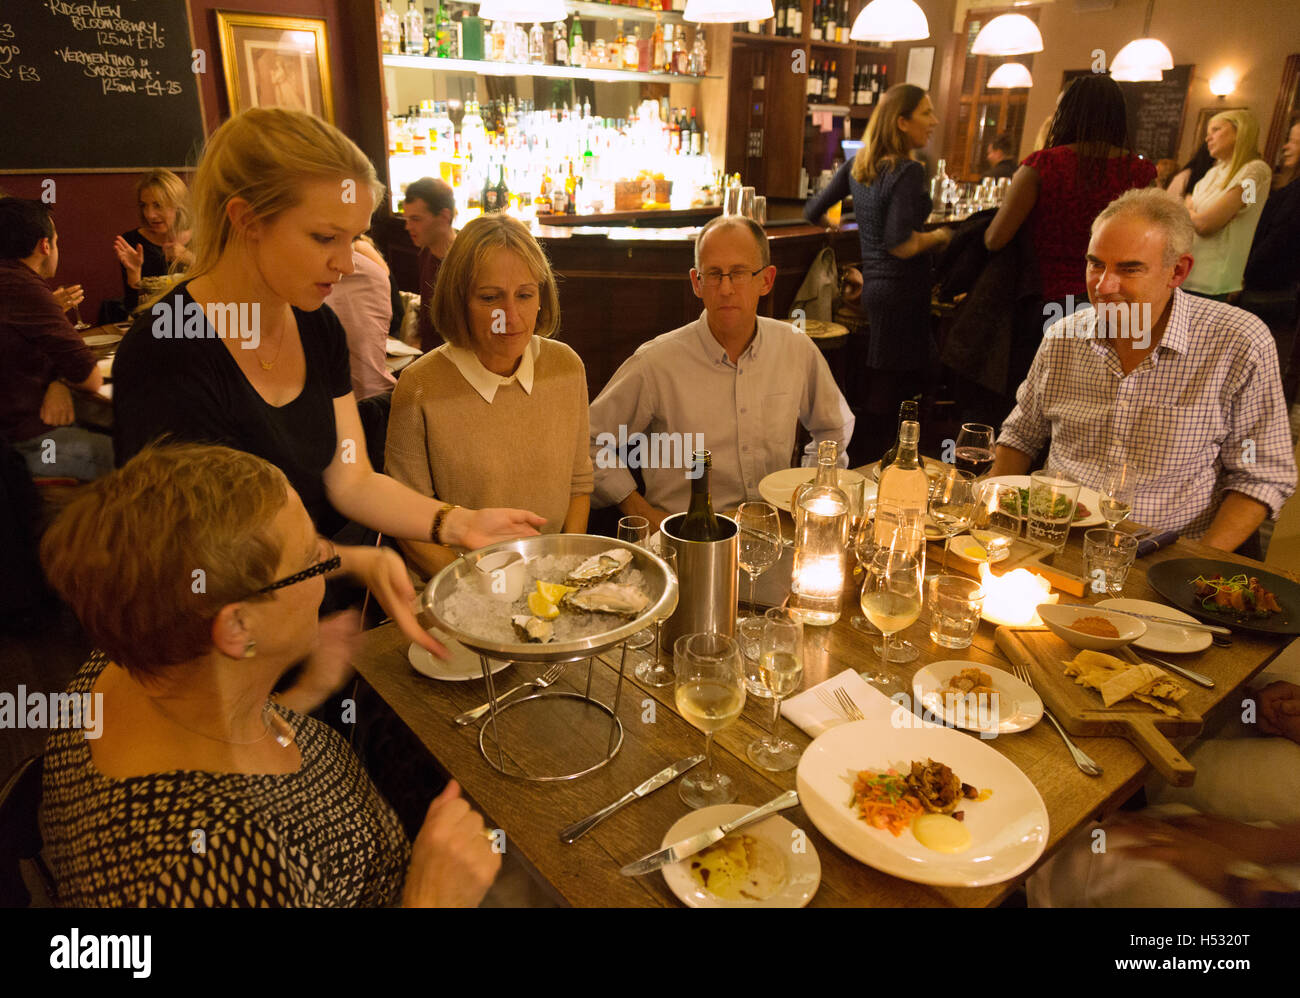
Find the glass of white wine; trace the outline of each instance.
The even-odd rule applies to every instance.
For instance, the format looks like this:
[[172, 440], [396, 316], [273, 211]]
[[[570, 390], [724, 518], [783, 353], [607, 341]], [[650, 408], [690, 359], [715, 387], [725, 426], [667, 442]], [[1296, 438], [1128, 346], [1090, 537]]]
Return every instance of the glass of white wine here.
[[881, 672], [862, 677], [888, 695], [904, 690], [900, 681], [885, 670], [890, 660], [891, 638], [913, 624], [919, 616], [922, 603], [923, 560], [915, 554], [891, 545], [882, 547], [875, 553], [869, 566], [861, 597], [862, 609], [868, 620], [885, 635], [880, 649], [882, 662]]
[[744, 502], [738, 507], [737, 521], [740, 531], [738, 562], [750, 579], [750, 616], [757, 616], [755, 604], [756, 578], [770, 569], [780, 560], [783, 544], [778, 509], [765, 502]]
[[[617, 538], [644, 548], [649, 538], [649, 522], [644, 516], [625, 516], [618, 521]], [[651, 628], [647, 627], [627, 638], [627, 648], [637, 650], [638, 654], [633, 657], [636, 670], [642, 670], [653, 665], [648, 656], [640, 651], [653, 643], [655, 638]]]
[[1112, 528], [1130, 516], [1135, 495], [1135, 475], [1127, 461], [1122, 458], [1107, 465], [1099, 491], [1101, 514]]
[[764, 684], [773, 696], [773, 720], [770, 734], [753, 741], [747, 748], [748, 758], [763, 769], [775, 772], [786, 771], [797, 765], [801, 752], [796, 744], [778, 737], [781, 701], [799, 688], [803, 673], [803, 631], [800, 619], [784, 608], [773, 608], [767, 611], [761, 642], [759, 670]]
[[679, 781], [679, 796], [689, 807], [698, 808], [729, 803], [737, 796], [732, 780], [724, 774], [715, 771], [712, 755], [713, 735], [739, 717], [745, 701], [745, 687], [739, 646], [733, 638], [716, 633], [697, 633], [680, 636], [674, 645], [675, 701], [679, 712], [687, 721], [706, 734], [706, 761], [702, 770], [698, 767]]

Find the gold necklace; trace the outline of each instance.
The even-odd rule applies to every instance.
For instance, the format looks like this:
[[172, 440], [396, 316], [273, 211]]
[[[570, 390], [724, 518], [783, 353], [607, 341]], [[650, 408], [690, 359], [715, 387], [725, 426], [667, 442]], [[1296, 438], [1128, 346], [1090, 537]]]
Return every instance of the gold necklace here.
[[283, 341], [285, 337], [285, 333], [282, 327], [275, 354], [271, 361], [263, 361], [255, 348], [254, 354], [263, 371], [270, 371], [278, 359], [280, 353], [283, 345]]
[[185, 730], [200, 737], [226, 744], [242, 746], [255, 744], [263, 740], [268, 734], [272, 734], [272, 724], [276, 725], [275, 740], [282, 747], [288, 747], [294, 740], [295, 734], [291, 726], [274, 710], [272, 700], [268, 698], [262, 709], [262, 718], [265, 730], [262, 734], [252, 740], [242, 741], [229, 739], [204, 733], [193, 728], [181, 721], [162, 707], [161, 703], [154, 697], [147, 697], [156, 710], [173, 723]]

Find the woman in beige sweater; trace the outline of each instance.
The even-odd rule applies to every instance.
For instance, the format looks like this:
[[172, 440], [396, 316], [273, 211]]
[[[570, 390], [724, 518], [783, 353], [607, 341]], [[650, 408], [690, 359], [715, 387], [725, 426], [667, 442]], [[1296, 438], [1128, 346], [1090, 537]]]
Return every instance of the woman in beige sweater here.
[[[502, 213], [475, 218], [462, 230], [441, 267], [431, 309], [434, 324], [446, 342], [410, 366], [400, 377], [393, 396], [386, 448], [387, 473], [422, 493], [452, 504], [477, 507], [503, 504], [487, 497], [510, 497], [510, 504], [534, 510], [548, 520], [541, 532], [583, 532], [586, 528], [593, 482], [588, 429], [588, 400], [584, 366], [573, 349], [549, 338], [559, 327], [558, 296], [553, 273], [543, 251], [522, 223]], [[452, 548], [425, 542], [401, 541], [409, 563], [423, 575], [430, 576], [456, 557]]]

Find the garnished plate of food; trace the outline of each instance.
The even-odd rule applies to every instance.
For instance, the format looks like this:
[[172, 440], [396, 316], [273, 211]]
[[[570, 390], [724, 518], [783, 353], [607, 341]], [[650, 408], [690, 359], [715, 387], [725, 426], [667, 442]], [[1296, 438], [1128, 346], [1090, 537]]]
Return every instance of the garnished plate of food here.
[[[1132, 642], [1135, 647], [1163, 654], [1195, 653], [1208, 648], [1212, 642], [1212, 635], [1205, 630], [1180, 627], [1176, 624], [1168, 624], [1145, 620], [1147, 627], [1145, 633]], [[1097, 607], [1195, 623], [1195, 617], [1164, 604], [1151, 601], [1131, 599], [1108, 599], [1098, 602]]]
[[1134, 641], [1146, 632], [1146, 623], [1141, 619], [1083, 604], [1042, 604], [1036, 608], [1040, 618], [1051, 631], [1074, 647], [1103, 651], [1120, 647]]
[[[666, 884], [686, 906], [705, 908], [753, 907], [757, 908], [798, 907], [806, 906], [819, 888], [821, 863], [812, 843], [794, 824], [778, 814], [742, 828], [683, 861], [662, 868]], [[663, 838], [664, 847], [737, 818], [754, 809], [748, 804], [727, 804], [692, 811], [672, 825]]]
[[[1100, 513], [1100, 498], [1096, 490], [1081, 485], [1072, 525], [1074, 527], [1090, 527], [1102, 525], [1106, 522]], [[1020, 503], [1019, 514], [1023, 517], [1028, 518], [1029, 485], [1031, 480], [1029, 476], [1000, 476], [986, 479], [986, 482], [1008, 485], [1017, 488], [1020, 493]]]
[[1153, 589], [1174, 606], [1204, 621], [1244, 631], [1277, 635], [1300, 635], [1300, 584], [1290, 579], [1244, 564], [1200, 558], [1167, 560], [1151, 566], [1147, 573], [1147, 580]]
[[1050, 826], [1044, 802], [1032, 783], [1010, 760], [980, 740], [948, 727], [893, 727], [873, 720], [842, 724], [823, 733], [806, 750], [797, 769], [797, 786], [804, 811], [817, 828], [840, 848], [874, 869], [915, 882], [947, 886], [983, 886], [1010, 880], [1026, 870], [1043, 854]]
[[950, 726], [979, 732], [1014, 733], [1032, 728], [1043, 716], [1043, 703], [1035, 691], [1013, 675], [999, 669], [962, 660], [949, 660], [926, 665], [913, 675], [913, 701]]

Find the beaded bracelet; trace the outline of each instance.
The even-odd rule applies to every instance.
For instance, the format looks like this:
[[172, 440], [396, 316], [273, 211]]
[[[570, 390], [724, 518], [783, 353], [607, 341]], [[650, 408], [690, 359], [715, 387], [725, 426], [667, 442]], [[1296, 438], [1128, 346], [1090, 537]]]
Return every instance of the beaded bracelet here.
[[441, 528], [446, 516], [452, 511], [461, 507], [454, 504], [447, 504], [439, 509], [435, 514], [432, 523], [430, 531], [430, 540], [434, 543], [440, 544], [444, 543], [440, 538]]

